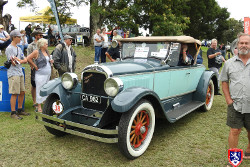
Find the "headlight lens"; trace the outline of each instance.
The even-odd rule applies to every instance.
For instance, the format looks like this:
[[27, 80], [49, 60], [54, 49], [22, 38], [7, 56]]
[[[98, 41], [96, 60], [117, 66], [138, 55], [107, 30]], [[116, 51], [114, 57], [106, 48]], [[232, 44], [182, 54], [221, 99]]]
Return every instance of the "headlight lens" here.
[[122, 90], [123, 86], [123, 82], [118, 78], [109, 78], [105, 80], [104, 85], [104, 89], [107, 95], [112, 96], [112, 97], [115, 96]]
[[62, 76], [61, 80], [62, 82], [63, 87], [68, 90], [75, 88], [78, 82], [78, 79], [76, 74], [74, 73], [64, 73]]

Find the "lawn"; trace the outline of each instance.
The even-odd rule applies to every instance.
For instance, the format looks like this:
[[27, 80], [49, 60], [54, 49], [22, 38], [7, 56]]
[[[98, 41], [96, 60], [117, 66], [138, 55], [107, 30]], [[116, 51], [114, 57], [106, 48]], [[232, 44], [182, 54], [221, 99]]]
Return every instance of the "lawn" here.
[[[146, 166], [150, 167], [154, 166], [175, 167], [216, 167], [225, 166], [227, 162], [227, 140], [229, 129], [225, 124], [226, 120], [226, 104], [223, 96], [215, 96], [214, 103], [212, 109], [208, 112], [201, 112], [199, 109], [173, 124], [168, 123], [167, 120], [156, 120], [156, 127], [153, 139], [148, 149], [142, 156], [135, 160], [128, 160], [120, 153], [116, 144], [107, 144], [72, 135], [67, 135], [64, 137], [56, 137], [47, 132], [43, 126], [35, 122], [34, 113], [30, 92], [30, 68], [26, 63], [25, 67], [26, 79], [26, 95], [25, 110], [32, 114], [20, 121], [11, 119], [9, 112], [0, 112], [0, 167], [39, 166], [43, 166], [47, 167], [53, 166], [57, 167], [66, 166], [85, 166], [89, 167], [98, 166]], [[79, 78], [82, 69], [87, 65], [93, 63], [94, 59], [94, 49], [89, 47], [85, 48], [79, 47], [75, 47], [77, 55], [77, 68], [76, 72]], [[246, 130], [243, 130], [239, 141], [239, 148], [245, 149], [247, 144], [247, 135]], [[202, 48], [203, 52], [204, 65], [207, 65], [206, 48]], [[6, 56], [0, 56], [0, 66], [6, 60]], [[243, 161], [241, 166], [250, 166], [250, 161]], [[52, 51], [53, 47], [48, 49]]]

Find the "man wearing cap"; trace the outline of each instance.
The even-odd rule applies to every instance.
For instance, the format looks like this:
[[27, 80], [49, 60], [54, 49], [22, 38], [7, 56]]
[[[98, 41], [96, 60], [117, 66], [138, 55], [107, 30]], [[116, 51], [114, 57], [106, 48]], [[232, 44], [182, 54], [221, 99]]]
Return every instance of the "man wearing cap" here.
[[[1, 23], [0, 25], [0, 50], [4, 50], [3, 49], [7, 48], [10, 44], [11, 43], [10, 36], [5, 30], [4, 32], [4, 27]], [[0, 55], [2, 55], [1, 51], [0, 51]]]
[[[11, 118], [17, 119], [21, 120], [23, 118], [19, 116], [22, 115], [31, 115], [28, 113], [24, 112], [22, 105], [23, 103], [25, 93], [24, 76], [22, 69], [22, 64], [27, 62], [27, 60], [24, 56], [20, 47], [17, 47], [17, 43], [20, 43], [22, 34], [17, 30], [13, 30], [12, 32], [11, 30], [10, 36], [12, 41], [10, 45], [6, 48], [5, 54], [6, 54], [8, 60], [10, 60], [12, 64], [11, 65], [9, 69], [7, 70], [7, 74], [9, 86], [9, 94], [11, 94], [10, 104], [11, 106]], [[16, 112], [16, 101], [18, 95], [18, 108]]]
[[65, 35], [64, 38], [64, 43], [59, 43], [56, 47], [53, 53], [54, 67], [58, 70], [59, 76], [61, 76], [66, 72], [74, 72], [76, 67], [75, 65], [76, 63], [76, 55], [74, 50], [71, 45], [73, 37], [72, 37], [69, 35]]
[[[36, 39], [33, 42], [28, 45], [27, 52], [27, 56], [31, 54], [33, 51], [37, 49], [36, 45], [38, 40], [42, 38], [43, 38], [43, 32], [39, 30], [35, 30], [31, 33], [31, 37], [33, 37]], [[37, 106], [36, 101], [36, 91], [35, 76], [35, 69], [33, 68], [31, 68], [31, 85], [32, 85], [31, 89], [31, 93], [33, 101], [33, 107], [36, 107]]]

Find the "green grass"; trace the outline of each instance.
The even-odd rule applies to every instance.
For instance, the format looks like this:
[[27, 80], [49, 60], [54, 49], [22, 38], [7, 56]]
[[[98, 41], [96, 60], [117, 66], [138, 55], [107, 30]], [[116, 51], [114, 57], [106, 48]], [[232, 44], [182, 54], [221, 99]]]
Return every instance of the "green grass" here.
[[[68, 166], [85, 166], [89, 167], [98, 166], [143, 166], [152, 167], [156, 166], [171, 167], [216, 167], [225, 166], [227, 162], [227, 149], [228, 147], [227, 140], [229, 129], [226, 125], [226, 104], [223, 96], [215, 96], [214, 103], [212, 109], [208, 112], [202, 112], [198, 110], [190, 114], [173, 124], [168, 123], [167, 120], [156, 120], [156, 129], [151, 143], [144, 155], [137, 159], [132, 161], [127, 159], [120, 153], [116, 144], [108, 144], [102, 143], [72, 135], [68, 135], [60, 138], [49, 134], [43, 126], [35, 122], [30, 92], [30, 68], [26, 63], [25, 67], [26, 77], [26, 95], [25, 110], [32, 114], [21, 121], [10, 119], [10, 112], [0, 112], [0, 167], [35, 166], [55, 167]], [[93, 48], [84, 48], [78, 47], [75, 48], [77, 55], [77, 69], [76, 73], [79, 75], [83, 67], [93, 62], [94, 58], [94, 52]], [[239, 142], [239, 148], [245, 149], [247, 144], [247, 133], [243, 129]], [[207, 65], [206, 52], [203, 53], [204, 65]], [[250, 162], [243, 161], [241, 166], [250, 166]], [[0, 66], [7, 59], [0, 56]], [[205, 51], [206, 48], [201, 48]]]

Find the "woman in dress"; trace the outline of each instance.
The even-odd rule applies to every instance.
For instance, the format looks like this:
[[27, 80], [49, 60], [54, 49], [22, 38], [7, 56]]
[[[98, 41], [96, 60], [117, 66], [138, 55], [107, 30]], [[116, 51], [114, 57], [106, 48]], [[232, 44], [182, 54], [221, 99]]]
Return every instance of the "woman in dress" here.
[[[51, 60], [50, 58], [48, 50], [47, 51], [48, 46], [48, 42], [46, 39], [42, 38], [38, 40], [37, 45], [37, 50], [33, 51], [27, 58], [31, 66], [31, 68], [35, 68], [36, 72], [35, 73], [36, 93], [36, 100], [38, 104], [37, 112], [42, 112], [42, 108], [41, 105], [45, 100], [48, 97], [41, 97], [40, 95], [40, 91], [43, 85], [49, 81], [51, 74], [51, 65], [53, 62], [52, 58]], [[34, 62], [32, 61], [33, 59], [34, 61]]]

